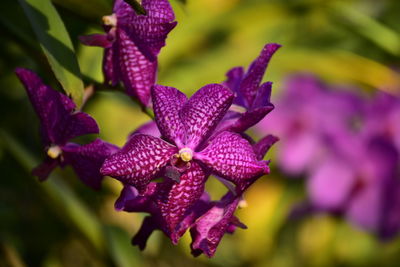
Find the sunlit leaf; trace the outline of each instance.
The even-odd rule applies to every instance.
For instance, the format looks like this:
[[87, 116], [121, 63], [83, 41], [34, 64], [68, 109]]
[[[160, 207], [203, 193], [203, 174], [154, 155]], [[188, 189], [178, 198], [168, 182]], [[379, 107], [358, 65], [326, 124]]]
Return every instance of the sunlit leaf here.
[[19, 1], [32, 25], [32, 26], [37, 37], [55, 75], [65, 91], [71, 96], [78, 107], [81, 105], [83, 93], [83, 84], [80, 78], [81, 74], [72, 43], [70, 39], [67, 31], [58, 13], [52, 4], [50, 0], [19, 0]]

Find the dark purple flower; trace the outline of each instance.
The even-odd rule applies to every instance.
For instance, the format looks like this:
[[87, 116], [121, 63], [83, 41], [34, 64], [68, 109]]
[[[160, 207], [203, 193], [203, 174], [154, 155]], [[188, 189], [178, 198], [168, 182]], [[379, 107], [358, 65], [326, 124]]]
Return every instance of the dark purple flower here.
[[150, 87], [155, 84], [157, 69], [157, 56], [163, 46], [165, 46], [165, 41], [169, 32], [176, 26], [175, 17], [172, 8], [167, 0], [142, 0], [142, 6], [146, 12], [146, 15], [140, 15], [135, 12], [132, 7], [122, 0], [116, 0], [114, 4], [113, 15], [103, 17], [106, 34], [97, 34], [80, 37], [80, 40], [87, 45], [104, 47], [103, 67], [103, 71], [105, 78], [105, 82], [115, 86], [120, 80], [124, 84], [127, 94], [136, 97], [143, 106], [148, 106], [150, 99]]
[[178, 175], [159, 184], [157, 203], [164, 221], [166, 222], [168, 235], [172, 237], [177, 231], [177, 227], [187, 211], [200, 197], [204, 191], [204, 185], [211, 172], [227, 179], [238, 185], [256, 176], [260, 176], [269, 172], [268, 163], [258, 159], [250, 144], [238, 134], [224, 131], [208, 139], [232, 103], [233, 93], [222, 85], [212, 84], [202, 88], [189, 99], [182, 93], [173, 87], [154, 86], [152, 91], [155, 119], [163, 139], [149, 135], [137, 133], [130, 137], [126, 145], [118, 152], [107, 159], [101, 169], [101, 174], [111, 176], [127, 184], [135, 186], [142, 194], [151, 180], [158, 177], [165, 177], [171, 170]]
[[263, 77], [269, 62], [274, 53], [281, 47], [277, 44], [266, 44], [258, 57], [253, 61], [246, 73], [242, 67], [236, 67], [232, 69], [226, 74], [228, 79], [224, 83], [224, 85], [228, 86], [235, 94], [234, 104], [223, 120], [225, 121], [221, 124], [221, 130], [228, 130], [238, 132], [243, 132], [263, 119], [270, 111], [274, 109], [274, 105], [270, 101], [272, 82], [268, 82], [261, 84]]
[[30, 100], [40, 120], [40, 132], [47, 156], [44, 162], [32, 171], [37, 176], [44, 181], [56, 166], [63, 166], [70, 164], [75, 170], [82, 181], [89, 186], [96, 189], [100, 187], [102, 176], [98, 171], [103, 163], [105, 158], [116, 152], [118, 148], [99, 139], [97, 139], [91, 143], [86, 145], [80, 145], [68, 142], [69, 140], [82, 135], [96, 133], [100, 132], [94, 119], [87, 114], [79, 111], [75, 111], [76, 106], [67, 96], [56, 91], [44, 84], [38, 76], [30, 70], [19, 68], [15, 70], [18, 77], [24, 85]]

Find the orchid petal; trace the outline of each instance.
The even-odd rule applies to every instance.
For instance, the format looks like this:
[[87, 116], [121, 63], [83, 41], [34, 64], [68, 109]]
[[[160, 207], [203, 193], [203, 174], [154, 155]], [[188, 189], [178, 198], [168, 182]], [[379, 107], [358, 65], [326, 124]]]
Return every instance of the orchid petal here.
[[187, 100], [186, 96], [178, 90], [172, 87], [162, 86], [158, 85], [154, 85], [152, 89], [152, 98], [154, 111], [155, 115], [155, 119], [159, 129], [163, 137], [167, 140], [173, 142], [179, 146], [184, 142], [185, 138], [184, 126], [179, 116], [179, 111]]
[[270, 60], [273, 55], [281, 46], [277, 44], [268, 44], [264, 46], [264, 47], [259, 56], [250, 66], [244, 77], [240, 87], [240, 90], [245, 100], [248, 108], [252, 106], [256, 96], [258, 87], [261, 82], [268, 64]]
[[133, 185], [139, 189], [139, 191], [153, 179], [155, 174], [170, 160], [171, 156], [177, 153], [177, 148], [166, 142], [158, 138], [149, 135], [137, 134], [131, 137], [123, 148], [118, 152], [106, 159], [101, 169], [101, 174], [111, 176], [127, 184]]
[[254, 152], [252, 147], [247, 140], [244, 139], [239, 135], [235, 133], [225, 131], [219, 134], [211, 140], [210, 144], [202, 151], [195, 154], [195, 158], [201, 161], [205, 164], [220, 176], [232, 181], [237, 184], [242, 182], [244, 180], [249, 179], [269, 173], [269, 168], [267, 162], [257, 160], [257, 156]]
[[114, 145], [105, 142], [100, 139], [96, 139], [96, 140], [88, 144], [84, 145], [80, 145], [72, 143], [69, 143], [62, 148], [63, 152], [63, 156], [66, 163], [71, 165], [81, 180], [87, 185], [91, 187], [96, 190], [100, 189], [103, 177], [100, 173], [100, 169], [105, 159], [119, 150], [119, 148]]
[[89, 46], [96, 46], [106, 48], [110, 47], [112, 44], [112, 40], [111, 42], [106, 34], [90, 34], [92, 35], [79, 36], [79, 39], [82, 44]]
[[178, 225], [182, 220], [187, 210], [192, 207], [195, 202], [200, 198], [204, 191], [205, 181], [207, 177], [200, 165], [193, 160], [189, 169], [188, 169], [181, 175], [179, 184], [172, 180], [167, 180], [166, 182], [158, 184], [159, 185], [158, 194], [159, 197], [157, 203], [160, 208], [162, 217], [164, 218], [169, 233], [173, 243], [177, 243], [179, 236], [176, 236], [176, 230]]
[[267, 135], [255, 144], [253, 146], [254, 153], [256, 154], [258, 160], [262, 160], [263, 159], [265, 155], [274, 144], [279, 141], [279, 138], [273, 135]]
[[142, 53], [137, 46], [122, 29], [117, 29], [117, 36], [120, 70], [121, 79], [126, 88], [127, 94], [138, 98], [142, 105], [146, 106], [149, 104], [150, 96], [150, 89], [154, 84], [156, 79], [157, 65], [157, 61], [149, 61]]
[[218, 84], [210, 84], [203, 87], [198, 91], [186, 102], [181, 111], [181, 117], [184, 122], [187, 135], [186, 145], [191, 148], [194, 149], [209, 136], [224, 116], [232, 103], [234, 96], [232, 92], [227, 88]]

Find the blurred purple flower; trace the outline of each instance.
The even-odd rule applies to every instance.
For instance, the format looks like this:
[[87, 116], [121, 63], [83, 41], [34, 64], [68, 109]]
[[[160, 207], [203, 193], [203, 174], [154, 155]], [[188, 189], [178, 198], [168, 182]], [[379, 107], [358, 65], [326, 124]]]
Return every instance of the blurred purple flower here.
[[76, 106], [67, 96], [56, 91], [42, 83], [41, 79], [33, 72], [26, 69], [19, 68], [15, 70], [18, 77], [24, 85], [30, 100], [39, 118], [41, 124], [40, 131], [43, 143], [47, 156], [43, 163], [33, 170], [33, 174], [37, 176], [42, 180], [45, 180], [53, 169], [58, 165], [62, 167], [68, 164], [72, 166], [77, 173], [80, 179], [87, 185], [95, 189], [99, 189], [101, 184], [102, 176], [98, 171], [106, 158], [119, 149], [115, 146], [98, 139], [87, 145], [80, 145], [68, 142], [69, 140], [82, 135], [96, 133], [100, 132], [94, 119], [85, 113], [79, 111], [75, 111]]
[[163, 46], [165, 46], [165, 41], [169, 32], [176, 26], [175, 17], [172, 8], [167, 0], [142, 0], [142, 6], [146, 12], [146, 15], [140, 15], [135, 12], [132, 7], [122, 0], [116, 0], [114, 6], [112, 15], [103, 17], [104, 27], [106, 34], [96, 34], [80, 37], [81, 42], [87, 45], [104, 47], [103, 66], [103, 71], [105, 78], [105, 82], [115, 86], [120, 80], [124, 84], [127, 94], [136, 97], [143, 106], [148, 106], [150, 99], [150, 87], [155, 84], [157, 69], [157, 56]]
[[228, 79], [223, 84], [230, 88], [235, 94], [235, 98], [232, 107], [225, 117], [224, 122], [220, 125], [221, 130], [228, 130], [236, 132], [243, 132], [263, 119], [275, 106], [270, 101], [272, 82], [267, 82], [260, 85], [269, 62], [273, 55], [281, 46], [277, 44], [267, 44], [264, 47], [259, 56], [252, 63], [245, 74], [243, 67], [236, 67], [230, 70], [226, 75]]
[[276, 110], [264, 121], [261, 129], [270, 131], [280, 136], [282, 141], [278, 151], [278, 165], [291, 174], [308, 176], [307, 185], [312, 211], [325, 211], [342, 214], [352, 222], [366, 230], [376, 233], [382, 238], [392, 238], [400, 229], [400, 148], [398, 144], [400, 133], [397, 121], [400, 121], [400, 99], [378, 91], [370, 100], [359, 91], [351, 91], [327, 85], [308, 75], [298, 75], [289, 79], [284, 93], [276, 104]]

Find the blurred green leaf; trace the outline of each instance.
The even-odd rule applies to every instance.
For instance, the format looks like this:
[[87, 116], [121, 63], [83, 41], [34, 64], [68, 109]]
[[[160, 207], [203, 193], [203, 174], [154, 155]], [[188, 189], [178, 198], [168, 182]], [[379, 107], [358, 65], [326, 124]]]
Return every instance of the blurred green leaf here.
[[[67, 217], [86, 237], [92, 244], [96, 248], [101, 252], [104, 248], [105, 243], [101, 225], [95, 216], [64, 182], [53, 173], [47, 181], [39, 184], [42, 189], [44, 190], [51, 200], [52, 203], [60, 214]], [[22, 166], [29, 172], [38, 164], [38, 161], [10, 135], [7, 132], [0, 130], [0, 136], [5, 143], [9, 151]]]
[[55, 75], [65, 91], [71, 96], [78, 107], [81, 106], [83, 94], [83, 84], [81, 78], [80, 69], [75, 54], [73, 46], [66, 29], [57, 11], [52, 4], [50, 0], [19, 0], [19, 1], [32, 25], [32, 26], [37, 37]]
[[137, 252], [137, 248], [131, 245], [130, 238], [127, 233], [118, 227], [108, 226], [106, 229], [110, 251], [111, 257], [112, 255], [113, 260], [118, 267], [124, 267], [137, 266], [139, 260], [139, 256]]

